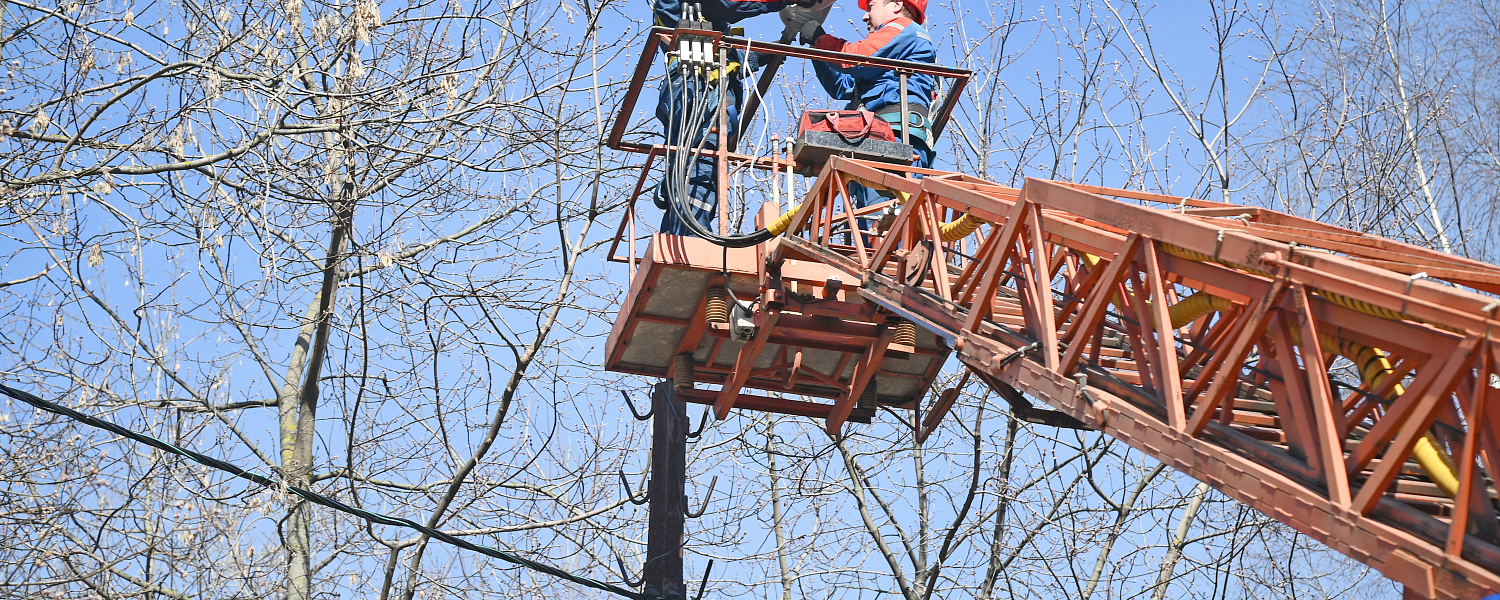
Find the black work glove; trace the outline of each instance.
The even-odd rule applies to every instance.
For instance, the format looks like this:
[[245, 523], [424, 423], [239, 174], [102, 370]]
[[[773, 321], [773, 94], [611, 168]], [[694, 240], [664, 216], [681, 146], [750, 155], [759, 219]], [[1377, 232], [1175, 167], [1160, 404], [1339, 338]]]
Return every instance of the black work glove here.
[[828, 34], [821, 25], [809, 36], [801, 36], [800, 42], [804, 45], [809, 46], [813, 46], [817, 39]]

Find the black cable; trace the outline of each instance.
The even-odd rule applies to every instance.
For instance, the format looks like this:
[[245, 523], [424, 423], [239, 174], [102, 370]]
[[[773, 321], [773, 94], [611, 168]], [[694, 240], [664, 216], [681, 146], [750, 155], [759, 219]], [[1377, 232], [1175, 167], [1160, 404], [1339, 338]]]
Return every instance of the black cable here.
[[[740, 248], [753, 247], [777, 237], [766, 229], [760, 229], [749, 234], [721, 236], [711, 231], [694, 217], [690, 203], [691, 194], [686, 190], [691, 186], [686, 183], [691, 176], [687, 173], [683, 173], [684, 185], [667, 190], [668, 194], [675, 196], [668, 200], [669, 208], [681, 223], [687, 226], [694, 235], [726, 248]], [[689, 158], [686, 170], [691, 171], [700, 159], [700, 155], [705, 149], [708, 134], [704, 134]], [[711, 126], [707, 123], [701, 123], [698, 118], [688, 125], [695, 126], [695, 131], [703, 131]], [[715, 152], [721, 143], [726, 143], [727, 136], [720, 132], [715, 139]], [[728, 85], [724, 77], [720, 77], [717, 85]], [[714, 178], [716, 187], [723, 187], [716, 174]], [[716, 112], [726, 110], [722, 103], [718, 103]], [[682, 93], [686, 94], [687, 86], [685, 81]], [[718, 218], [725, 219], [728, 215], [718, 215]], [[695, 88], [701, 96], [701, 88]], [[716, 161], [713, 168], [717, 169]], [[669, 131], [668, 138], [672, 137]]]
[[[301, 488], [286, 486], [286, 490], [308, 501], [380, 524], [408, 528], [452, 545], [499, 559], [587, 587], [608, 592], [635, 600], [651, 600], [652, 597], [610, 584], [564, 571], [558, 568], [485, 546], [478, 545], [400, 517], [393, 517], [346, 505], [338, 501]], [[221, 460], [179, 447], [146, 434], [130, 430], [111, 422], [48, 401], [29, 393], [0, 384], [0, 393], [36, 407], [165, 451], [182, 456], [268, 488], [281, 489], [282, 485], [277, 481]]]
[[683, 213], [689, 212], [686, 200], [689, 196], [685, 194], [680, 194], [671, 204], [672, 208], [677, 211], [679, 220], [685, 224], [695, 235], [717, 245], [728, 248], [741, 248], [752, 247], [768, 241], [777, 236], [766, 229], [760, 229], [749, 234], [722, 236], [712, 232], [692, 217], [684, 217]]
[[[711, 231], [703, 225], [693, 216], [689, 202], [691, 195], [684, 190], [678, 189], [675, 195], [668, 204], [671, 210], [675, 212], [679, 221], [685, 225], [697, 236], [717, 245], [727, 248], [741, 248], [752, 247], [773, 239], [777, 236], [766, 229], [760, 229], [749, 234], [721, 236]], [[694, 156], [692, 161], [696, 162], [698, 158]], [[723, 214], [718, 218], [726, 218]]]

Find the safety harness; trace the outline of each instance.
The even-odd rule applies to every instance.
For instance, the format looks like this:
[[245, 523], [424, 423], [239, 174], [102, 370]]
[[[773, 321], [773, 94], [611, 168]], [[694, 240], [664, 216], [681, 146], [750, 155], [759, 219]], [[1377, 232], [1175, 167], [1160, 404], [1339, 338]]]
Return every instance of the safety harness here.
[[908, 103], [907, 110], [907, 115], [903, 123], [901, 104], [892, 104], [874, 112], [877, 118], [891, 123], [893, 129], [904, 128], [910, 137], [922, 140], [927, 146], [931, 145], [930, 116], [928, 107]]

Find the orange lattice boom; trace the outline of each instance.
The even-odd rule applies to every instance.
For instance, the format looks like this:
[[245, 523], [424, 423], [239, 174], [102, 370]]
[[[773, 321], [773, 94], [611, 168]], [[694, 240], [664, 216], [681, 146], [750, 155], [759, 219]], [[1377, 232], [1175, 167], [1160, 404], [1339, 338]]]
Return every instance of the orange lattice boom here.
[[[855, 410], [861, 389], [890, 348], [890, 334], [879, 323], [898, 316], [926, 330], [919, 353], [903, 352], [900, 361], [924, 360], [923, 369], [892, 368], [889, 375], [915, 381], [879, 402], [913, 410], [948, 349], [991, 386], [1018, 389], [1379, 570], [1421, 597], [1475, 598], [1500, 588], [1500, 549], [1493, 487], [1487, 478], [1500, 458], [1497, 357], [1493, 298], [1427, 279], [1488, 291], [1500, 290], [1500, 268], [1263, 209], [1031, 179], [1020, 190], [956, 174], [913, 179], [889, 165], [835, 159], [825, 169], [794, 218], [791, 233], [759, 248], [724, 251], [700, 240], [656, 235], [633, 282], [632, 294], [648, 293], [664, 270], [697, 271], [706, 283], [730, 256], [732, 285], [745, 295], [788, 293], [787, 287], [842, 279], [840, 304], [851, 326], [837, 344], [809, 339], [808, 347], [838, 353], [839, 367], [822, 370], [794, 363], [799, 329], [777, 330], [778, 313], [793, 312], [763, 301], [754, 318], [763, 326], [749, 344], [705, 342], [701, 301], [677, 319], [653, 317], [628, 301], [610, 341], [611, 368], [621, 368], [621, 332], [655, 322], [683, 329], [655, 369], [623, 369], [669, 376], [668, 360], [682, 349], [695, 348], [723, 391], [690, 393], [691, 400], [718, 403], [720, 417], [733, 407], [824, 417], [835, 435]], [[884, 206], [853, 210], [842, 189], [855, 179], [907, 196], [890, 228], [866, 237], [841, 234]], [[750, 404], [736, 402], [740, 385], [790, 390], [835, 400], [827, 404], [757, 397]], [[987, 223], [962, 240], [943, 242], [943, 228], [966, 214]], [[1336, 388], [1328, 369], [1357, 361], [1347, 369], [1356, 384]], [[918, 428], [929, 430], [946, 409], [940, 399]], [[1422, 444], [1444, 460], [1425, 464], [1412, 455]], [[800, 389], [784, 384], [800, 376], [814, 384]], [[1106, 196], [1166, 204], [1158, 208]], [[685, 288], [702, 296], [703, 283]]]
[[[1008, 400], [1027, 394], [1057, 409], [1050, 421], [1098, 429], [1404, 584], [1408, 597], [1469, 599], [1500, 591], [1500, 527], [1494, 483], [1500, 458], [1500, 350], [1494, 329], [1500, 289], [1500, 267], [1255, 207], [1032, 179], [1018, 189], [959, 174], [836, 158], [830, 160], [792, 215], [786, 234], [754, 248], [726, 249], [695, 238], [655, 235], [642, 255], [636, 255], [633, 219], [610, 254], [633, 265], [631, 289], [607, 345], [608, 369], [676, 378], [682, 398], [713, 405], [720, 419], [734, 409], [775, 411], [824, 419], [831, 435], [883, 408], [908, 417], [920, 441], [951, 408], [954, 389], [923, 402], [949, 353]], [[740, 336], [715, 306], [715, 288], [746, 301]], [[855, 210], [846, 190], [855, 181], [897, 199]], [[781, 209], [773, 201], [762, 207], [756, 226], [771, 222]], [[797, 395], [804, 400], [741, 393], [745, 387]], [[777, 169], [788, 162], [773, 156], [759, 167]]]

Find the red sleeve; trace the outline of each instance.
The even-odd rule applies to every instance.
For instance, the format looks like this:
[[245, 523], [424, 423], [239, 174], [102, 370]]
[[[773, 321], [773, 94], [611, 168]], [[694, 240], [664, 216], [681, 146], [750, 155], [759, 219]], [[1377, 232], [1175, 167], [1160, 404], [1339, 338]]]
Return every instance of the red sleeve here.
[[908, 19], [901, 17], [888, 23], [859, 42], [847, 42], [834, 36], [826, 34], [815, 41], [815, 47], [820, 49], [836, 51], [867, 56], [872, 56], [881, 48], [897, 36], [912, 22]]
[[829, 34], [825, 34], [814, 41], [814, 47], [819, 49], [833, 51], [840, 51], [848, 43], [842, 39]]

